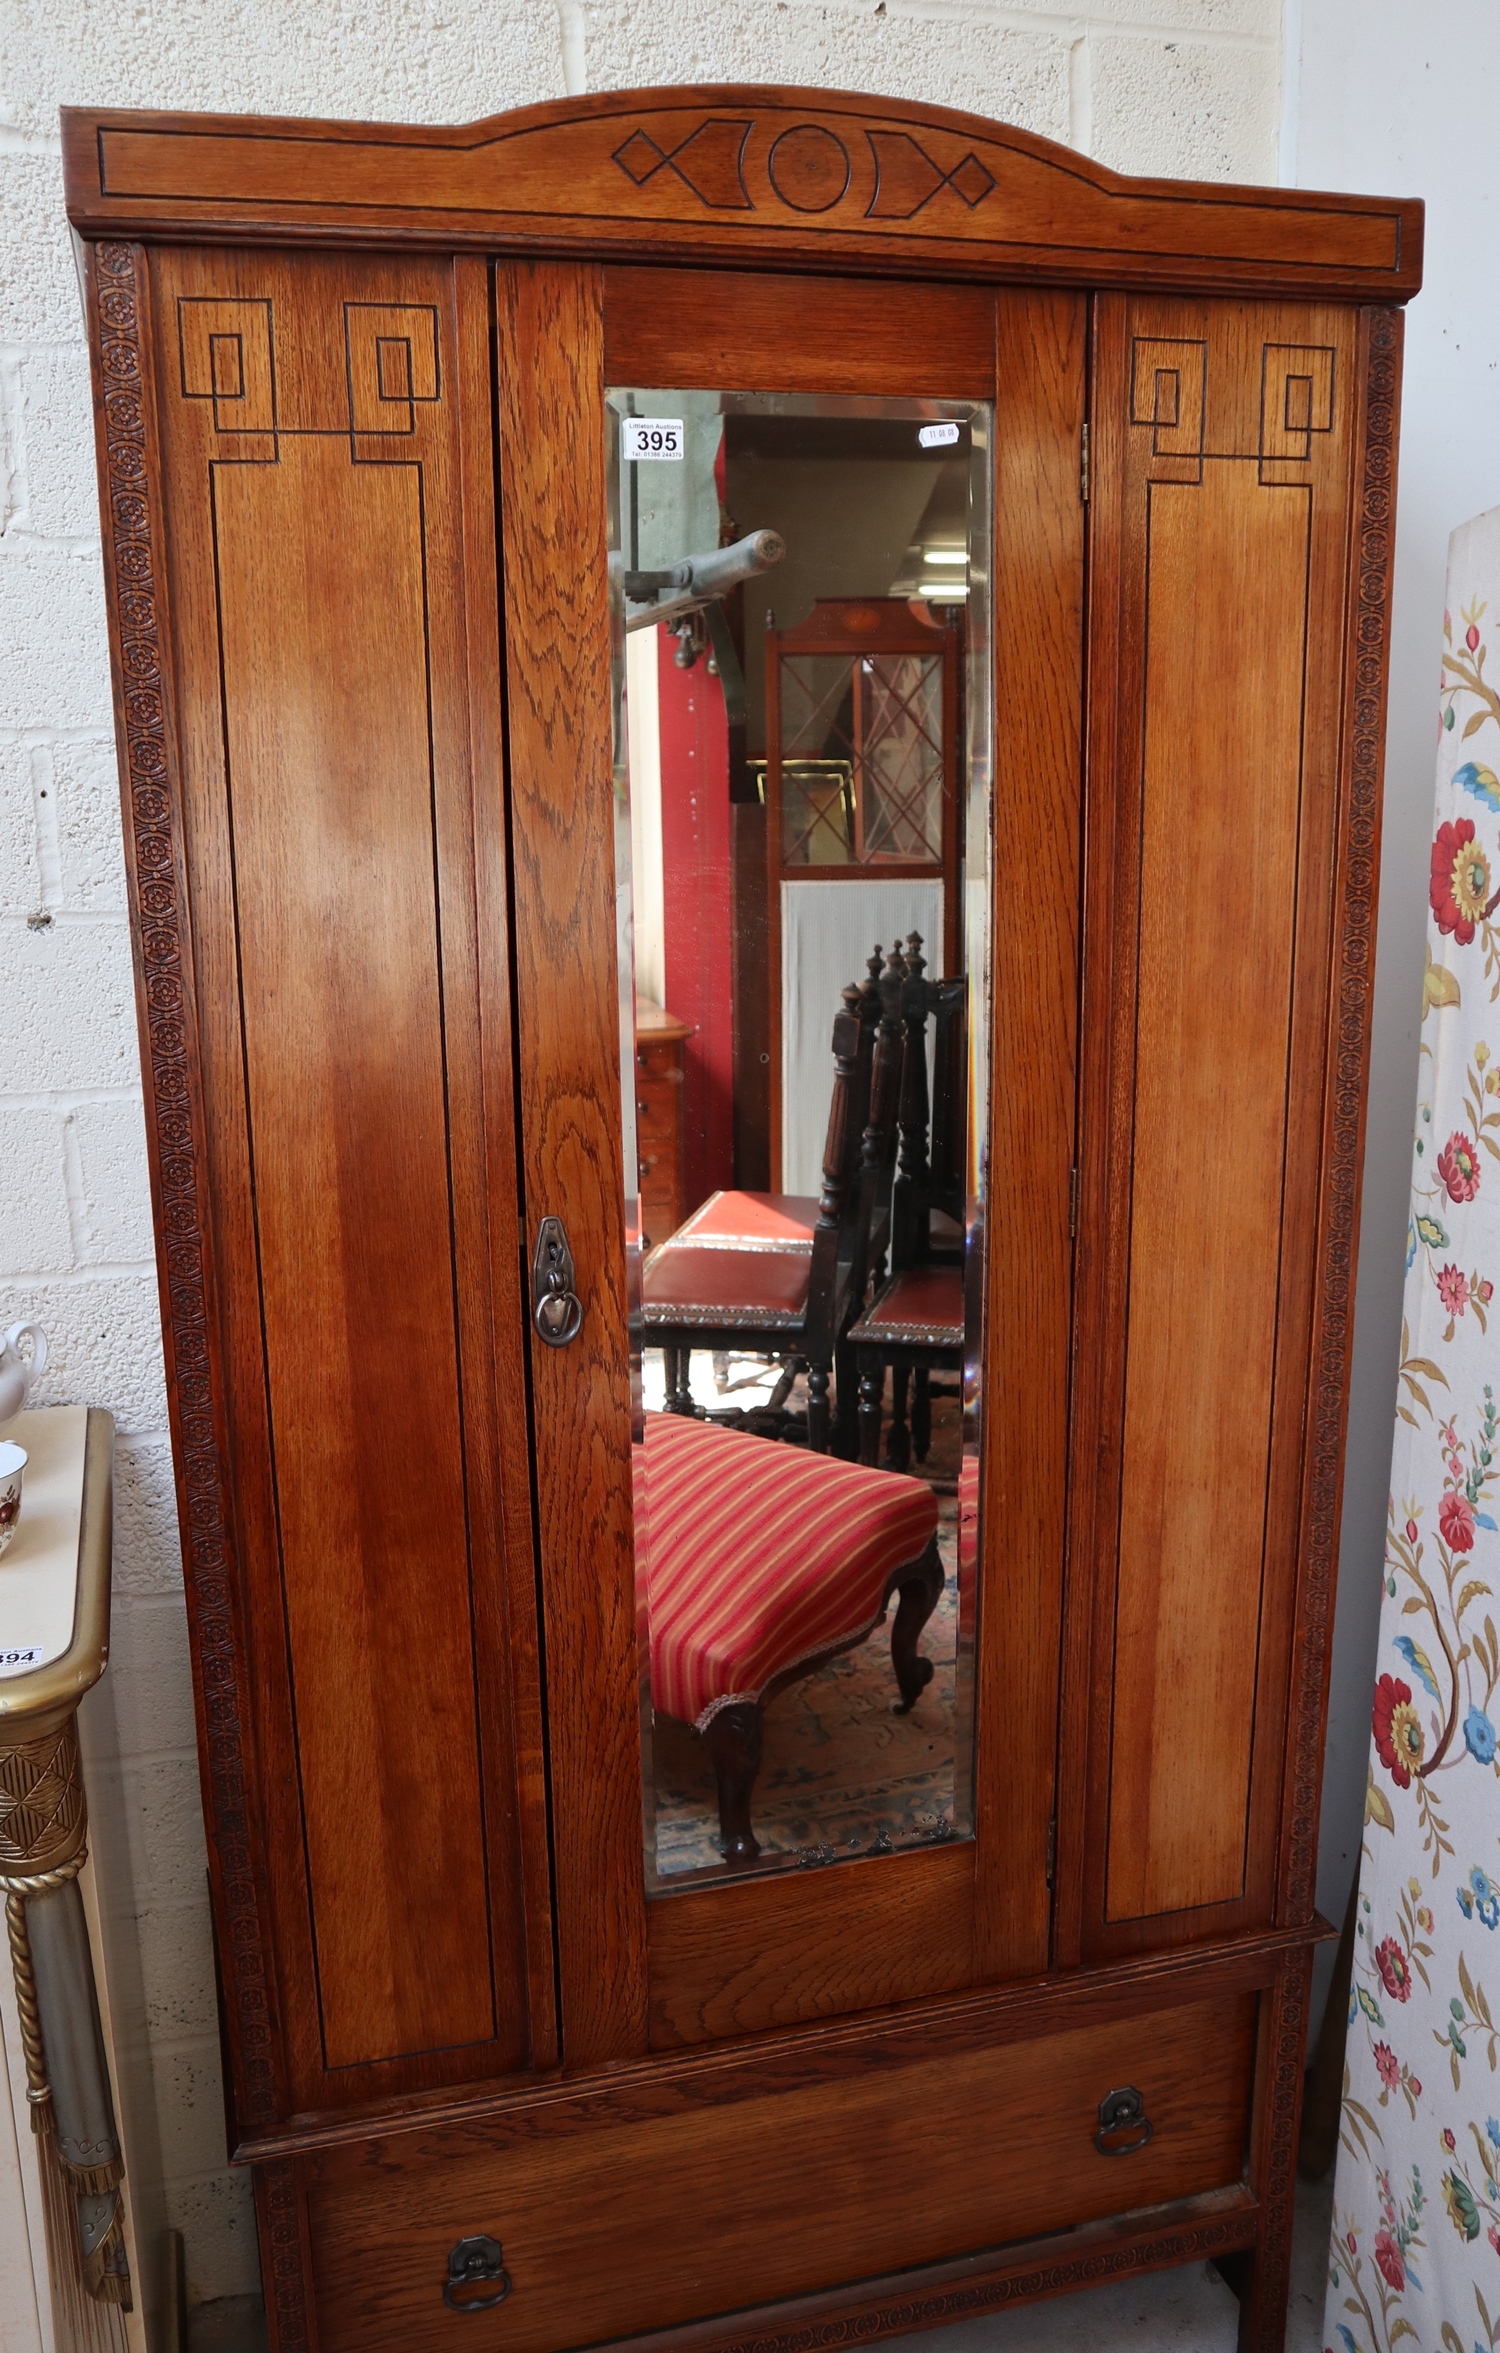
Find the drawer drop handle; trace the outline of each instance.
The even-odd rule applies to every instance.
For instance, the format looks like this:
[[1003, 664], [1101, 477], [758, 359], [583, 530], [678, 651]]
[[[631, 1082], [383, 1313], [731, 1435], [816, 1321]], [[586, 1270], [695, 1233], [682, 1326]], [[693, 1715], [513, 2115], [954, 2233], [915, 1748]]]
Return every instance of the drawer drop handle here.
[[1099, 2104], [1095, 2145], [1099, 2152], [1107, 2156], [1130, 2154], [1144, 2147], [1152, 2139], [1153, 2125], [1145, 2113], [1143, 2096], [1138, 2089], [1129, 2087], [1110, 2092]]
[[[503, 2251], [499, 2242], [487, 2236], [476, 2235], [461, 2239], [451, 2251], [448, 2264], [448, 2277], [443, 2290], [443, 2302], [456, 2312], [472, 2313], [494, 2308], [510, 2294], [511, 2283], [503, 2262]], [[495, 2283], [495, 2292], [481, 2295], [459, 2295], [458, 2290], [485, 2286]]]
[[542, 1341], [552, 1348], [564, 1347], [578, 1334], [583, 1318], [583, 1309], [575, 1289], [575, 1270], [565, 1230], [560, 1219], [548, 1215], [540, 1221], [533, 1265], [533, 1322]]

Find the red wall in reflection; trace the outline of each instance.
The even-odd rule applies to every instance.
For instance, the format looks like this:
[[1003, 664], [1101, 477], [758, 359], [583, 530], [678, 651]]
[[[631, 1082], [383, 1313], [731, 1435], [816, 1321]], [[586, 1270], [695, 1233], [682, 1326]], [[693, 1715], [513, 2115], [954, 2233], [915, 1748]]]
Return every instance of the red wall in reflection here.
[[685, 1199], [688, 1213], [713, 1190], [733, 1184], [732, 919], [728, 732], [722, 688], [702, 657], [687, 671], [675, 666], [676, 641], [661, 628], [656, 631], [658, 654], [666, 1009], [695, 1028], [684, 1047]]

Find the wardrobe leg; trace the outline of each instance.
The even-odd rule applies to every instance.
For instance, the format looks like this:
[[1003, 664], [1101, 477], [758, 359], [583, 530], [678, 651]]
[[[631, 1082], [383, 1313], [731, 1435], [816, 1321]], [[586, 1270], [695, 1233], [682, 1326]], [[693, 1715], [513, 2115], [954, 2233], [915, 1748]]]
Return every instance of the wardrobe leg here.
[[1312, 1956], [1311, 1947], [1303, 1947], [1284, 1958], [1275, 1983], [1262, 1998], [1260, 2045], [1251, 2144], [1251, 2175], [1261, 2204], [1259, 2235], [1238, 2287], [1241, 2296], [1238, 2353], [1283, 2353], [1290, 2278], [1297, 2156]]
[[884, 1361], [871, 1353], [863, 1357], [859, 1383], [859, 1430], [860, 1440], [859, 1459], [865, 1467], [878, 1467], [880, 1430], [885, 1379]]
[[762, 1757], [763, 1719], [758, 1703], [738, 1702], [718, 1710], [704, 1732], [716, 1778], [721, 1830], [727, 1863], [752, 1861], [761, 1853], [751, 1825], [750, 1808], [751, 1795]]
[[945, 1574], [935, 1535], [920, 1559], [899, 1572], [898, 1603], [891, 1640], [892, 1662], [902, 1699], [894, 1712], [908, 1714], [934, 1673], [933, 1663], [917, 1651], [917, 1641], [943, 1593]]

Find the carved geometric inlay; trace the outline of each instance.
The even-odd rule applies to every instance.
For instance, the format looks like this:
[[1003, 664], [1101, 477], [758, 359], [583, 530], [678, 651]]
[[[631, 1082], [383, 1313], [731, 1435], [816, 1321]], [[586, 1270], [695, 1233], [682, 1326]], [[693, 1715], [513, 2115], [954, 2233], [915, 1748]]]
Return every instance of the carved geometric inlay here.
[[347, 302], [344, 307], [350, 428], [354, 434], [411, 435], [416, 429], [415, 404], [436, 402], [441, 398], [437, 314], [430, 306], [405, 306]]
[[664, 151], [643, 131], [636, 129], [629, 138], [614, 154], [613, 159], [637, 187], [644, 185], [667, 160]]
[[[181, 384], [184, 399], [212, 400], [216, 432], [273, 436], [278, 428], [272, 310], [267, 300], [181, 297], [177, 303]], [[274, 459], [274, 448], [264, 447], [255, 454]]]
[[664, 150], [648, 133], [638, 127], [614, 153], [613, 159], [637, 188], [645, 186], [661, 169], [670, 169], [708, 209], [755, 209], [745, 186], [742, 171], [743, 152], [753, 124], [747, 120], [709, 119], [697, 127], [671, 151]]
[[15, 1875], [47, 1871], [70, 1859], [82, 1841], [84, 1804], [75, 1721], [71, 1716], [61, 1730], [0, 1748], [0, 1869]]
[[1269, 344], [1264, 347], [1259, 452], [1262, 458], [1303, 463], [1311, 456], [1311, 434], [1332, 432], [1335, 351], [1330, 347], [1309, 347]]
[[993, 177], [971, 151], [947, 177], [948, 184], [952, 186], [971, 210], [996, 186]]
[[849, 155], [843, 144], [830, 130], [814, 124], [801, 124], [782, 132], [772, 145], [768, 159], [768, 176], [777, 194], [792, 210], [813, 215], [831, 209], [846, 194], [851, 174]]
[[1136, 338], [1133, 347], [1131, 390], [1131, 424], [1152, 428], [1150, 480], [1196, 483], [1201, 482], [1205, 411], [1206, 347], [1201, 341], [1182, 339]]
[[945, 172], [908, 132], [868, 132], [867, 136], [876, 161], [877, 185], [865, 217], [904, 220], [914, 217], [943, 187], [952, 187], [971, 211], [997, 186], [993, 176], [970, 150], [955, 167]]

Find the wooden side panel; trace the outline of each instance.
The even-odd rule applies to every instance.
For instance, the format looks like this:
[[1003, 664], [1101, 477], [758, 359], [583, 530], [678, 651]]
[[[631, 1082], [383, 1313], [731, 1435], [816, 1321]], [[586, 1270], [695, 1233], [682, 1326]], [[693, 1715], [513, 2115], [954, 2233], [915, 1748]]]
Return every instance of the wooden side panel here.
[[[1242, 2181], [1257, 2000], [1241, 1993], [894, 2065], [871, 2059], [850, 2074], [725, 2099], [724, 2087], [695, 2078], [674, 2095], [645, 2095], [632, 2122], [607, 2123], [602, 2100], [531, 2112], [509, 2133], [474, 2132], [444, 2157], [389, 2136], [375, 2153], [329, 2152], [306, 2168], [320, 2353], [393, 2353], [434, 2328], [447, 2250], [464, 2231], [486, 2228], [501, 2238], [513, 2290], [488, 2342], [540, 2353], [653, 2331], [1031, 2237], [1040, 2232]], [[1126, 2084], [1140, 2090], [1153, 2136], [1129, 2156], [1103, 2156], [1095, 2145], [1101, 2099]]]
[[661, 2050], [869, 2008], [883, 2008], [965, 1988], [972, 1979], [975, 1850], [967, 1842], [935, 1853], [918, 1852], [851, 1861], [830, 1872], [810, 1871], [658, 1898], [648, 1906], [652, 2048]]
[[[463, 1864], [483, 1840], [473, 1686], [428, 732], [421, 479], [413, 464], [351, 465], [347, 442], [291, 439], [280, 463], [217, 468], [213, 493], [244, 1035], [279, 1532], [298, 1708], [299, 1754], [327, 2060], [332, 2067], [491, 2034], [485, 1887]], [[446, 1893], [423, 1927], [428, 1966], [417, 1969], [412, 1933], [434, 1883]]]
[[[1229, 461], [1202, 487], [1148, 483], [1147, 646], [1142, 804], [1134, 1170], [1117, 1626], [1108, 1911], [1113, 1919], [1232, 1899], [1244, 1888], [1245, 1828], [1275, 1355], [1295, 903], [1309, 512], [1306, 492], [1263, 489], [1252, 466]], [[1167, 1750], [1139, 1737], [1139, 1724], [1172, 1722]]]
[[629, 1449], [629, 1360], [625, 1294], [607, 584], [602, 274], [594, 265], [502, 264], [497, 271], [501, 490], [520, 1104], [528, 1264], [539, 1218], [558, 1215], [567, 1229], [585, 1315], [576, 1341], [556, 1350], [532, 1338], [531, 1357], [552, 1779], [562, 2050], [570, 2068], [643, 2052], [646, 2042], [645, 1896]]
[[452, 270], [209, 254], [161, 257], [154, 297], [184, 709], [184, 784], [195, 937], [204, 975], [205, 1095], [239, 1520], [276, 1870], [273, 1897], [299, 2106], [522, 2065], [527, 2054], [526, 1919], [514, 1770], [492, 1354], [483, 1285], [489, 1249], [475, 948], [470, 688], [460, 402], [487, 410], [485, 378], [462, 383]]
[[1082, 745], [1084, 532], [1081, 466], [1086, 377], [1087, 301], [1072, 293], [1000, 293], [997, 312], [994, 571], [995, 775], [992, 898], [990, 1199], [1027, 1201], [1025, 1247], [1016, 1247], [1004, 1212], [989, 1217], [976, 1810], [981, 1844], [974, 1929], [977, 1980], [1045, 1969], [1050, 1925], [1047, 1844], [1054, 1792], [1066, 1489], [1071, 1261], [1069, 1178], [1075, 1147]]
[[1094, 575], [1099, 601], [1093, 652], [1083, 1222], [1099, 1239], [1080, 1314], [1092, 1341], [1080, 1410], [1078, 1540], [1100, 1565], [1091, 1600], [1094, 1697], [1087, 1907], [1119, 1945], [1270, 1915], [1276, 1799], [1298, 1552], [1298, 1506], [1315, 1267], [1306, 1205], [1316, 1192], [1324, 1060], [1353, 381], [1353, 320], [1348, 312], [1101, 299], [1095, 361]]

